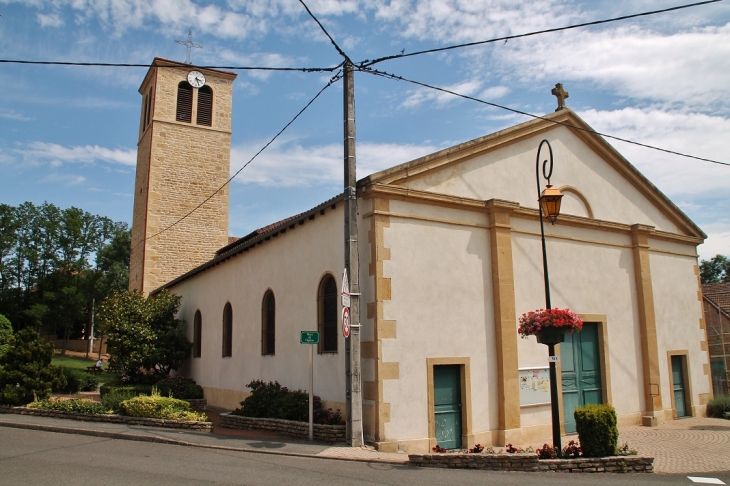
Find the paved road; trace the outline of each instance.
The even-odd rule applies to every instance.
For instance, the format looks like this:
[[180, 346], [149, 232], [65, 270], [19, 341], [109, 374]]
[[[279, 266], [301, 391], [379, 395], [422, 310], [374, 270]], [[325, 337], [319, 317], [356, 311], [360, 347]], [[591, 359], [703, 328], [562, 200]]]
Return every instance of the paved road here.
[[[591, 484], [596, 486], [633, 485], [694, 484], [684, 475], [577, 475], [546, 473], [492, 473], [480, 471], [415, 468], [407, 465], [337, 461], [321, 458], [291, 457], [206, 449], [10, 428], [0, 428], [0, 485], [76, 485], [80, 484], [127, 485], [231, 484], [246, 485], [294, 484], [319, 486], [380, 484], [387, 485], [417, 484], [421, 486], [434, 485], [535, 485], [546, 486]], [[730, 473], [712, 475], [730, 485]]]

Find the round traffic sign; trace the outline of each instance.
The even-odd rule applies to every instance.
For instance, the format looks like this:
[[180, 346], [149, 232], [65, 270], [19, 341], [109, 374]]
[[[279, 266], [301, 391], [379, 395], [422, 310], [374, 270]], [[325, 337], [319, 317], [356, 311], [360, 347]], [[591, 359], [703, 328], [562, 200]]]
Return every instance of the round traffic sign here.
[[349, 307], [343, 307], [342, 312], [342, 330], [344, 338], [348, 338], [350, 334], [350, 312]]

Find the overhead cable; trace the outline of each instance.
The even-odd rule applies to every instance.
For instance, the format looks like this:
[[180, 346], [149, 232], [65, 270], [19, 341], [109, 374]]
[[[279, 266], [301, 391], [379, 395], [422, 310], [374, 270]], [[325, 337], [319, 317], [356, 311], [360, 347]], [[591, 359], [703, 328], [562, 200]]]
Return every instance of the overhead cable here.
[[329, 39], [332, 44], [340, 55], [347, 61], [351, 62], [350, 58], [347, 55], [339, 46], [317, 18], [314, 15], [308, 7], [303, 0], [299, 0], [299, 1], [313, 20], [318, 24], [320, 28]]
[[382, 71], [366, 68], [360, 69], [360, 71], [390, 79], [399, 80], [459, 97], [518, 114], [579, 130], [638, 146], [679, 156], [730, 167], [730, 163], [701, 157], [683, 153], [650, 145], [596, 131], [592, 129], [577, 126], [567, 123], [515, 109], [462, 94], [446, 89], [409, 79]]
[[[196, 65], [193, 67], [204, 69], [233, 70], [250, 70], [273, 71], [323, 72], [334, 72], [341, 66], [325, 67], [281, 67], [259, 66], [230, 66], [208, 65]], [[134, 67], [151, 68], [152, 64], [116, 63], [84, 62], [52, 61], [40, 61], [0, 59], [0, 63], [39, 65], [81, 66], [112, 67]], [[176, 66], [155, 66], [158, 68], [173, 68]]]
[[601, 20], [588, 22], [561, 27], [547, 29], [521, 34], [512, 35], [486, 40], [460, 44], [450, 46], [388, 56], [383, 57], [373, 60], [367, 60], [363, 61], [358, 65], [361, 67], [367, 67], [384, 61], [426, 54], [491, 43], [555, 32], [625, 20], [639, 17], [652, 15], [694, 7], [719, 2], [723, 0], [707, 0], [705, 1], [662, 9]]

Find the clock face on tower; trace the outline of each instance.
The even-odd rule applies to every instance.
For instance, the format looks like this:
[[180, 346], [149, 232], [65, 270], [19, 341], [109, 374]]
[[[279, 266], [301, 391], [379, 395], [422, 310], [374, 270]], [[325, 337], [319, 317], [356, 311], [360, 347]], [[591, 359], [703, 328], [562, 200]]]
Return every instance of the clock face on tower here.
[[202, 72], [196, 71], [192, 71], [188, 73], [187, 79], [189, 83], [192, 87], [198, 88], [202, 87], [205, 83], [205, 77]]

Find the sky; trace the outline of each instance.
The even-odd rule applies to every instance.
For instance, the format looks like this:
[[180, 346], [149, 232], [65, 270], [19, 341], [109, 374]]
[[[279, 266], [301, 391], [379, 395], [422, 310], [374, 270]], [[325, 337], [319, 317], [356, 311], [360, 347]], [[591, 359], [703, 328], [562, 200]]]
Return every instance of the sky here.
[[[726, 1], [612, 23], [385, 61], [373, 67], [393, 74], [536, 115], [553, 113], [557, 101], [549, 92], [559, 81], [570, 94], [566, 104], [599, 132], [679, 152], [730, 164], [730, 2]], [[187, 49], [174, 41], [186, 39], [188, 31], [203, 48], [191, 50], [193, 64], [213, 66], [335, 67], [343, 60], [298, 0], [0, 0], [0, 59], [18, 60], [148, 64], [157, 56], [184, 62]], [[131, 224], [141, 96], [138, 92], [146, 67], [85, 67], [0, 63], [0, 203], [49, 202], [62, 208], [75, 207]], [[306, 4], [337, 43], [354, 62], [656, 10], [691, 3], [687, 0], [529, 0], [306, 0]], [[331, 85], [277, 140], [235, 178], [231, 185], [229, 233], [238, 236], [313, 207], [342, 191], [342, 82]], [[355, 77], [358, 179], [377, 171], [528, 120], [526, 116], [400, 81], [358, 72]], [[608, 140], [709, 236], [699, 250], [702, 259], [730, 252], [730, 167]], [[233, 98], [231, 173], [235, 173], [303, 108], [330, 80], [331, 72], [238, 71]]]

